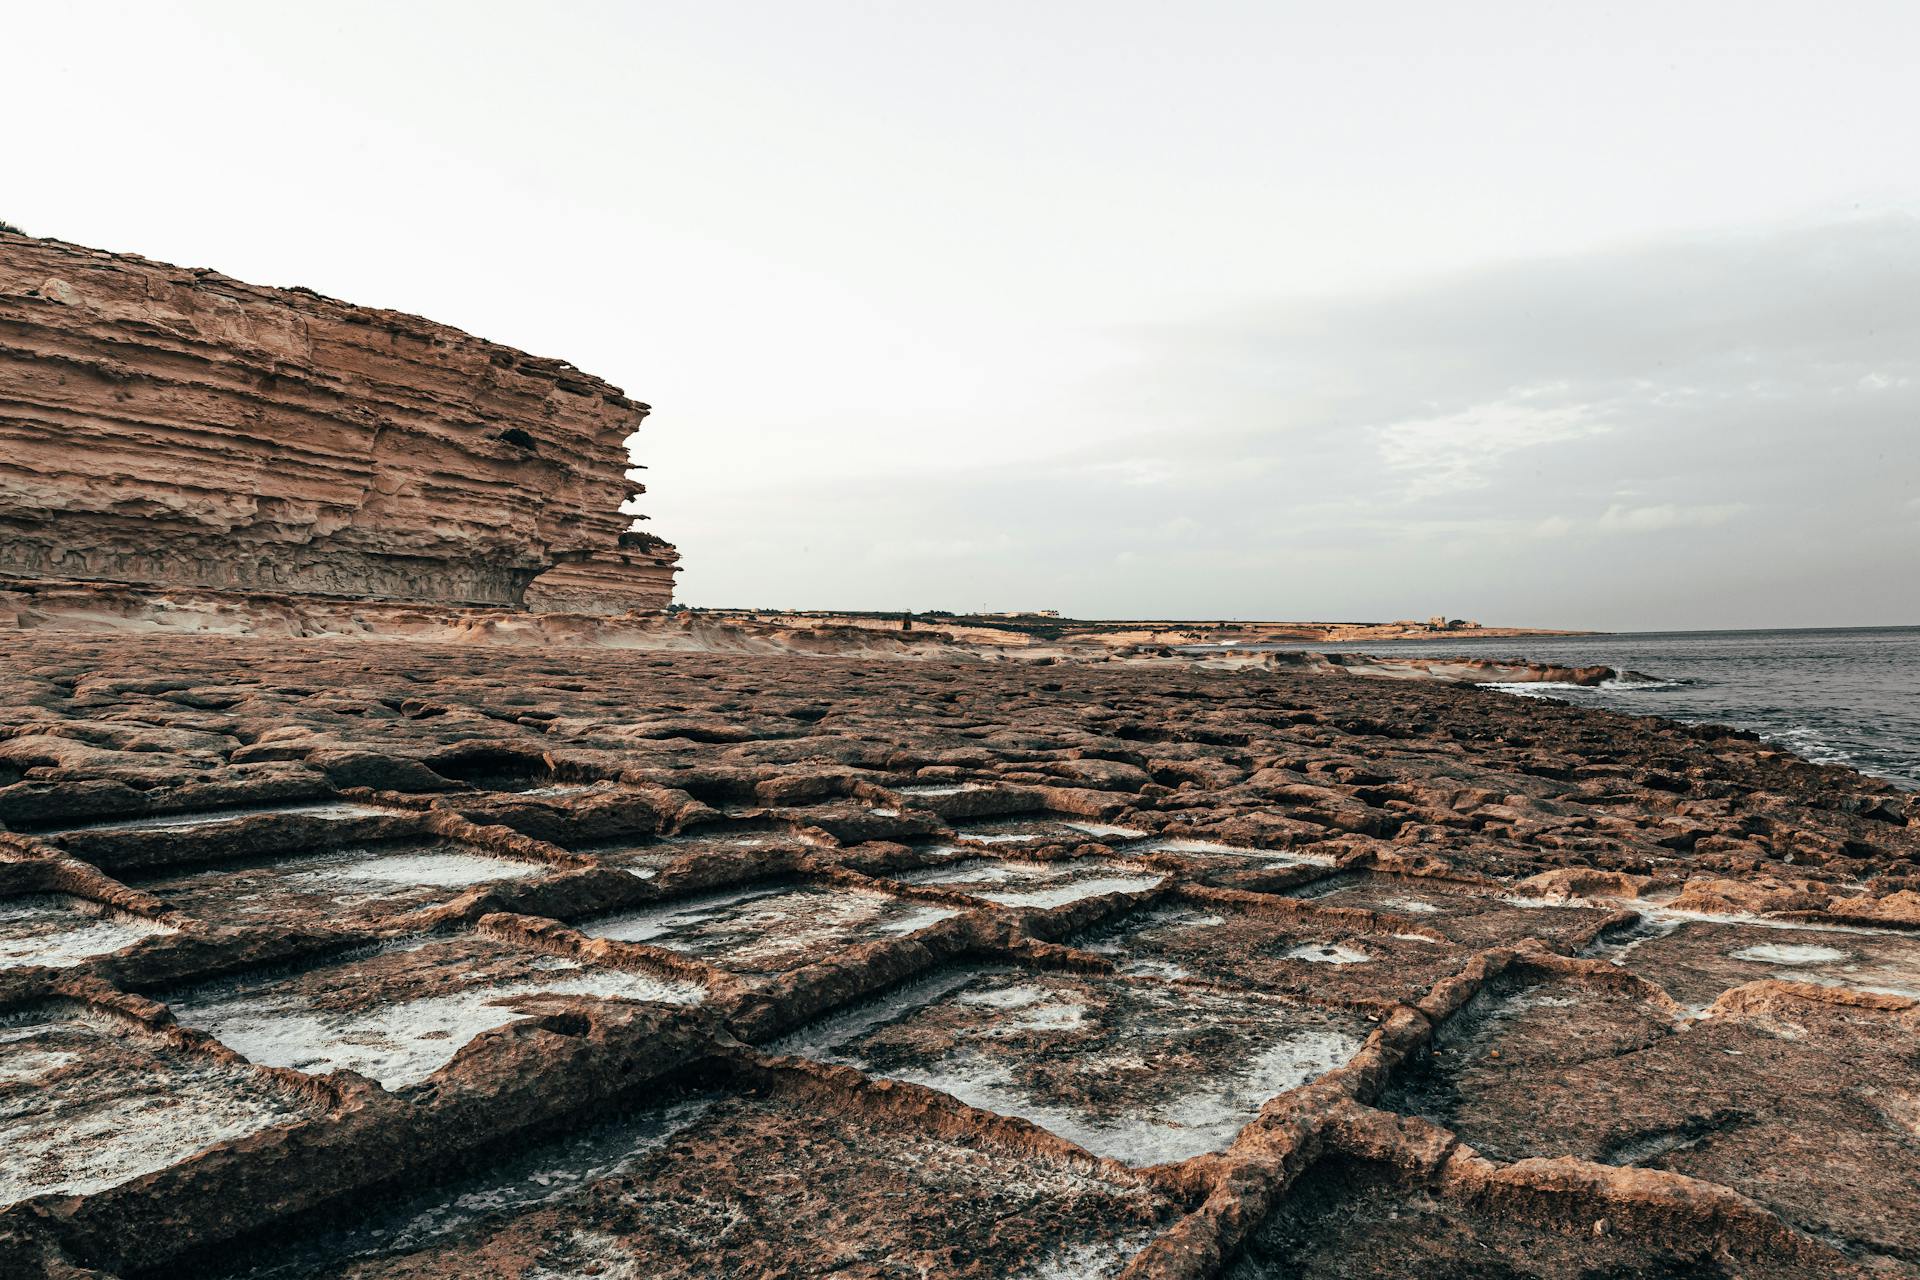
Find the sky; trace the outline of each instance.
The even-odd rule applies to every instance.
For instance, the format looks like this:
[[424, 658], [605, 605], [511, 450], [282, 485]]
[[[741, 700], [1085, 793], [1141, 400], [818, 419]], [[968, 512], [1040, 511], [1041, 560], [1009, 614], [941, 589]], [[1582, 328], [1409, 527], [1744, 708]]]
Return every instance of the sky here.
[[9, 113], [0, 216], [32, 232], [420, 314], [590, 370], [655, 407], [635, 445], [649, 528], [682, 548], [679, 598], [690, 605], [883, 609], [1057, 609], [1076, 616], [1382, 620], [1445, 614], [1494, 624], [1603, 629], [1920, 624], [1920, 10], [1910, 3], [1456, 4], [852, 2], [84, 4], [42, 0], [7, 15]]

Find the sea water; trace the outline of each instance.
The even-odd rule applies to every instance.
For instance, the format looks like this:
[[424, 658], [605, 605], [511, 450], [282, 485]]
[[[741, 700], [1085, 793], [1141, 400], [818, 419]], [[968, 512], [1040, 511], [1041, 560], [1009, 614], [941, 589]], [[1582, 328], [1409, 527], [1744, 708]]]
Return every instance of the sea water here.
[[1920, 627], [1618, 633], [1580, 637], [1480, 638], [1460, 635], [1418, 640], [1333, 644], [1297, 642], [1239, 648], [1361, 652], [1385, 656], [1513, 658], [1572, 666], [1602, 665], [1655, 677], [1654, 681], [1619, 681], [1592, 688], [1547, 684], [1497, 686], [1507, 692], [1684, 721], [1720, 723], [1747, 729], [1815, 763], [1845, 764], [1908, 789], [1920, 789]]

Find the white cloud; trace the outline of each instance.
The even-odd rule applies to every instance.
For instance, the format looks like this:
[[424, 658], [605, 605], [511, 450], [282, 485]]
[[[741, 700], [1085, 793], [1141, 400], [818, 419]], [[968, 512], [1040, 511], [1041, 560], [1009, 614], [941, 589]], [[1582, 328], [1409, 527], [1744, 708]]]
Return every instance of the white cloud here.
[[1146, 487], [1165, 483], [1174, 477], [1174, 468], [1166, 459], [1155, 457], [1135, 457], [1095, 463], [1084, 469], [1093, 476], [1113, 480], [1132, 487]]
[[1377, 445], [1381, 459], [1390, 469], [1409, 474], [1405, 496], [1415, 498], [1486, 487], [1503, 459], [1517, 452], [1602, 434], [1610, 429], [1589, 404], [1539, 406], [1523, 398], [1495, 402], [1447, 415], [1400, 422], [1377, 429]]
[[1682, 528], [1701, 528], [1722, 525], [1746, 509], [1745, 503], [1681, 506], [1673, 504], [1633, 507], [1616, 504], [1609, 507], [1598, 519], [1596, 527], [1606, 532], [1642, 533]]

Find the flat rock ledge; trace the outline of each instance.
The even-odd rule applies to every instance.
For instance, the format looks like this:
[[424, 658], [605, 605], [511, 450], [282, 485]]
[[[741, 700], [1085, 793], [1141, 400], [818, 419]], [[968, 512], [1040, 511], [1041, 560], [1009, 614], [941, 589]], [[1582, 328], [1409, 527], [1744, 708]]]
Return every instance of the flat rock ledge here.
[[0, 637], [0, 1274], [18, 1278], [611, 1276], [1096, 1277], [1879, 1277], [1920, 1275], [1920, 811], [1913, 796], [1732, 731], [1596, 712], [1434, 680], [1341, 679], [1294, 667], [1141, 662], [1029, 663], [270, 638], [31, 629]]

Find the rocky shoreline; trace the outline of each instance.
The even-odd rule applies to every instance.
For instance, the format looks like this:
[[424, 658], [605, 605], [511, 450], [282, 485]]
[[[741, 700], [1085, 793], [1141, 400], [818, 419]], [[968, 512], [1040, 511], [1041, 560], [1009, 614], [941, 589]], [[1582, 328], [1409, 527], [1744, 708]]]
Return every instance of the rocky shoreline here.
[[1511, 698], [1443, 680], [1345, 679], [1289, 662], [1001, 662], [36, 631], [0, 636], [0, 1137], [9, 1147], [0, 1271], [25, 1277], [847, 1274], [1190, 1276], [1445, 1274], [1920, 1275], [1920, 1067], [1920, 800], [1841, 768], [1811, 765], [1743, 733]]

